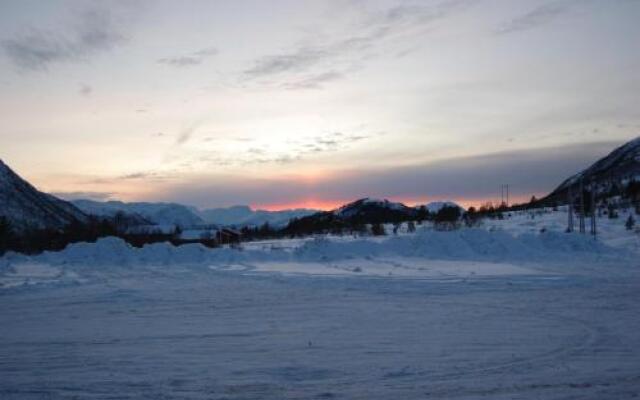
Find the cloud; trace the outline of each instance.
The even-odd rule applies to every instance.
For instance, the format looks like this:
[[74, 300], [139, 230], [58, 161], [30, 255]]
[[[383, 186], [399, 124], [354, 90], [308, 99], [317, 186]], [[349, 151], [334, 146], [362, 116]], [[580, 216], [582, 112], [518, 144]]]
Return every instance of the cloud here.
[[327, 40], [314, 39], [282, 53], [265, 55], [254, 60], [253, 65], [243, 71], [243, 79], [263, 79], [267, 78], [281, 80], [280, 86], [289, 90], [320, 88], [325, 83], [343, 78], [349, 73], [360, 70], [364, 61], [374, 57], [373, 51], [385, 40], [390, 39], [395, 35], [408, 34], [416, 34], [416, 28], [424, 28], [433, 22], [447, 17], [453, 12], [472, 3], [476, 0], [450, 0], [428, 5], [402, 5], [390, 8], [381, 13], [368, 13], [363, 10], [361, 20], [349, 27], [339, 39]]
[[87, 9], [80, 13], [68, 24], [69, 28], [64, 31], [46, 31], [36, 28], [32, 28], [23, 33], [2, 41], [1, 46], [11, 62], [20, 69], [29, 70], [45, 70], [51, 65], [58, 63], [82, 61], [97, 53], [110, 50], [126, 41], [125, 35], [121, 32], [121, 28], [116, 22], [112, 14], [107, 8], [95, 8]]
[[[382, 36], [383, 32], [375, 30], [362, 35], [350, 37], [332, 42], [300, 46], [289, 52], [261, 57], [255, 60], [252, 67], [244, 71], [245, 76], [249, 78], [260, 78], [287, 73], [296, 73], [305, 72], [324, 64], [332, 64], [335, 68], [337, 62], [343, 67], [353, 67], [353, 61], [361, 58], [363, 52], [372, 48], [374, 41]], [[315, 74], [316, 78], [338, 78], [339, 71], [323, 71]]]
[[204, 207], [240, 204], [295, 204], [310, 199], [327, 202], [348, 201], [367, 196], [384, 197], [409, 200], [416, 199], [490, 200], [499, 197], [499, 184], [510, 183], [514, 197], [529, 198], [532, 194], [543, 195], [551, 191], [567, 177], [586, 167], [621, 143], [603, 142], [507, 152], [470, 157], [449, 159], [431, 163], [389, 168], [340, 171], [331, 176], [311, 183], [307, 180], [290, 177], [267, 179], [233, 176], [212, 176], [191, 180], [174, 181], [170, 184], [157, 189], [153, 195], [156, 200], [173, 201]]
[[182, 145], [188, 142], [191, 138], [202, 122], [198, 121], [194, 123], [193, 123], [182, 130], [178, 135], [175, 144], [178, 146]]
[[[176, 175], [170, 172], [150, 171], [142, 171], [140, 172], [135, 172], [113, 176], [105, 176], [91, 177], [82, 180], [76, 183], [83, 185], [108, 185], [121, 183], [124, 181], [133, 181], [156, 182], [156, 183], [170, 180], [176, 177]], [[84, 194], [89, 192], [80, 192]]]
[[495, 33], [502, 34], [507, 34], [532, 29], [551, 22], [568, 11], [573, 2], [569, 1], [557, 2], [544, 4], [534, 9], [507, 22], [497, 29]]
[[249, 77], [260, 77], [290, 71], [301, 71], [332, 55], [326, 50], [321, 48], [299, 48], [290, 53], [266, 56], [255, 61], [254, 66], [244, 71]]
[[292, 146], [286, 153], [272, 152], [264, 148], [251, 148], [244, 154], [240, 153], [235, 155], [234, 159], [228, 161], [227, 166], [234, 163], [239, 163], [243, 165], [272, 163], [281, 164], [290, 163], [302, 160], [307, 157], [320, 154], [340, 151], [348, 148], [354, 143], [369, 138], [369, 136], [365, 135], [345, 134], [341, 132], [332, 132], [326, 134], [315, 136], [302, 141]]
[[329, 71], [324, 73], [309, 75], [299, 80], [284, 83], [282, 87], [288, 90], [295, 90], [318, 89], [322, 88], [323, 84], [337, 80], [338, 80], [344, 77], [344, 73], [339, 72], [335, 71]]
[[381, 19], [385, 24], [425, 24], [448, 17], [452, 13], [470, 5], [476, 2], [476, 0], [450, 0], [431, 5], [417, 4], [403, 4], [390, 8]]
[[196, 51], [186, 55], [171, 57], [162, 58], [157, 60], [158, 63], [167, 65], [175, 67], [186, 67], [198, 65], [204, 62], [208, 58], [214, 56], [218, 54], [218, 49], [211, 47]]
[[111, 192], [84, 191], [72, 191], [70, 192], [51, 192], [52, 195], [57, 197], [68, 201], [82, 199], [86, 199], [100, 201], [106, 201], [114, 198], [115, 193]]
[[90, 86], [86, 84], [81, 84], [78, 90], [78, 93], [83, 96], [87, 97], [91, 95], [93, 91], [93, 88]]

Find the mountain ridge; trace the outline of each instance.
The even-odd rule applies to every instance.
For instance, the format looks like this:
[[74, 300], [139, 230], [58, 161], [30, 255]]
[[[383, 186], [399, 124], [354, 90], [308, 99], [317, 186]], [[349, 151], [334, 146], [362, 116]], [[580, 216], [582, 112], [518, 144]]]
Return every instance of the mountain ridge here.
[[21, 231], [32, 229], [54, 229], [59, 230], [73, 223], [84, 223], [88, 222], [88, 216], [72, 204], [49, 194], [40, 191], [28, 182], [22, 178], [0, 159], [0, 203], [4, 205], [0, 209], [0, 215], [8, 220], [14, 230]]
[[640, 180], [640, 136], [635, 138], [612, 150], [610, 153], [596, 161], [588, 167], [564, 180], [562, 183], [540, 201], [544, 203], [555, 202], [565, 202], [570, 189], [573, 193], [579, 193], [581, 181], [584, 186], [595, 185], [598, 194], [609, 190], [614, 186], [619, 186], [626, 181], [635, 180]]

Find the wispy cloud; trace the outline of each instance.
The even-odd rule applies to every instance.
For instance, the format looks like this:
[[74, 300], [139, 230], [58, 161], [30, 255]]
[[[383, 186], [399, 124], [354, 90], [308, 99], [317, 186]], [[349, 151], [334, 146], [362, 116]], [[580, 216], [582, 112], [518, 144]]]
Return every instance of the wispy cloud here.
[[337, 200], [348, 201], [367, 196], [412, 199], [490, 200], [496, 196], [496, 189], [500, 182], [519, 182], [513, 188], [515, 196], [529, 198], [532, 194], [543, 195], [551, 191], [566, 177], [584, 168], [619, 144], [618, 142], [603, 142], [514, 151], [480, 156], [448, 159], [426, 164], [417, 164], [392, 168], [372, 168], [360, 170], [344, 170], [313, 183], [293, 177], [281, 177], [269, 179], [218, 175], [200, 177], [196, 180], [172, 182], [154, 194], [154, 198], [166, 201], [175, 201], [203, 207], [219, 205], [246, 204], [293, 204], [311, 198], [327, 201]]
[[[156, 171], [150, 170], [148, 171], [140, 171], [117, 175], [93, 177], [87, 177], [77, 182], [78, 184], [85, 185], [105, 185], [116, 184], [124, 182], [136, 182], [140, 181], [149, 182], [163, 182], [174, 178], [177, 176], [171, 171]], [[81, 192], [85, 194], [90, 192]]]
[[67, 200], [90, 199], [90, 200], [103, 201], [113, 199], [116, 193], [112, 192], [85, 191], [84, 191], [73, 191], [69, 192], [52, 192], [51, 194], [62, 199]]
[[126, 37], [108, 8], [93, 7], [80, 13], [68, 24], [69, 28], [57, 31], [46, 31], [36, 28], [31, 28], [22, 33], [1, 42], [2, 48], [12, 63], [20, 69], [29, 70], [43, 70], [56, 63], [82, 61], [97, 53], [110, 50], [126, 41]]
[[193, 66], [201, 64], [208, 58], [214, 56], [218, 54], [218, 50], [214, 47], [210, 47], [184, 55], [180, 55], [178, 56], [161, 58], [157, 60], [158, 63], [167, 65], [175, 67], [186, 67]]
[[[347, 134], [340, 132], [331, 132], [320, 135], [308, 137], [304, 139], [291, 139], [288, 143], [287, 150], [279, 150], [267, 142], [255, 142], [245, 148], [235, 149], [231, 157], [223, 150], [224, 144], [220, 149], [200, 151], [196, 157], [192, 154], [182, 156], [182, 161], [186, 162], [190, 167], [197, 165], [202, 168], [207, 169], [225, 166], [241, 166], [271, 164], [287, 164], [303, 160], [310, 157], [316, 157], [324, 153], [331, 153], [340, 151], [350, 148], [353, 144], [373, 137], [373, 135], [357, 134]], [[238, 143], [237, 138], [228, 141]]]
[[83, 96], [87, 97], [91, 95], [93, 91], [93, 88], [90, 86], [86, 84], [81, 84], [78, 90], [78, 93]]
[[175, 144], [178, 146], [182, 145], [188, 142], [199, 127], [202, 125], [203, 121], [198, 119], [197, 121], [193, 122], [182, 130], [177, 136]]
[[281, 87], [291, 90], [321, 88], [322, 84], [343, 78], [349, 73], [360, 69], [364, 61], [374, 57], [374, 51], [380, 43], [397, 35], [421, 33], [421, 28], [425, 28], [435, 21], [446, 18], [454, 12], [476, 1], [474, 0], [448, 0], [436, 4], [402, 5], [390, 8], [380, 13], [364, 13], [360, 21], [347, 29], [340, 39], [315, 39], [278, 54], [270, 54], [255, 59], [252, 66], [243, 71], [243, 79], [276, 79]]
[[496, 34], [507, 34], [532, 29], [551, 22], [560, 16], [568, 12], [571, 6], [577, 2], [574, 1], [565, 1], [559, 2], [547, 3], [533, 9], [526, 13], [516, 17], [505, 23], [496, 30]]
[[309, 75], [297, 80], [286, 82], [281, 86], [284, 88], [290, 90], [295, 90], [318, 89], [322, 88], [324, 84], [341, 79], [345, 74], [340, 72], [334, 71], [329, 71], [321, 73]]

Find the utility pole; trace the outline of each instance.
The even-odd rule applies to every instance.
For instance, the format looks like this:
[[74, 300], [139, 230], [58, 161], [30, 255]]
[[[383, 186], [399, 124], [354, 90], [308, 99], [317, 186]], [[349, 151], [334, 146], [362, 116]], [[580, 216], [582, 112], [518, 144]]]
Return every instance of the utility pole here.
[[509, 205], [509, 188], [510, 184], [502, 184], [500, 185], [501, 195], [501, 199], [500, 206], [508, 207]]
[[580, 190], [580, 218], [579, 225], [580, 233], [582, 234], [586, 233], [585, 220], [585, 210], [584, 193], [583, 178], [580, 178], [580, 186], [579, 184]]
[[570, 185], [568, 189], [568, 223], [567, 232], [573, 232], [574, 228], [573, 211], [573, 203], [572, 186]]
[[591, 197], [591, 233], [595, 239], [597, 234], [596, 223], [596, 196], [595, 194], [596, 190], [595, 185], [596, 184], [592, 183], [590, 191]]
[[504, 185], [506, 186], [506, 206], [509, 207], [509, 184]]

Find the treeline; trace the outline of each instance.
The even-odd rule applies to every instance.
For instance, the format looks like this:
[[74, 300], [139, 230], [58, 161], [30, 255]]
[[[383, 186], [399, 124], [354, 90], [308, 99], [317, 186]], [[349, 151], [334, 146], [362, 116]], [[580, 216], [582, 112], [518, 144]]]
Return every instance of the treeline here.
[[[13, 251], [28, 254], [35, 254], [44, 251], [56, 251], [64, 249], [68, 244], [78, 242], [94, 242], [100, 238], [110, 236], [118, 237], [135, 247], [141, 247], [148, 244], [166, 242], [176, 245], [191, 243], [199, 243], [209, 247], [216, 247], [222, 244], [234, 244], [240, 240], [247, 241], [307, 236], [312, 234], [359, 235], [384, 235], [398, 232], [405, 222], [409, 232], [415, 231], [416, 227], [426, 221], [432, 221], [437, 229], [456, 229], [461, 221], [467, 225], [473, 225], [481, 214], [474, 212], [463, 213], [460, 208], [445, 206], [436, 213], [431, 213], [424, 207], [416, 208], [415, 213], [403, 215], [398, 213], [382, 213], [364, 216], [356, 215], [346, 218], [338, 216], [330, 212], [324, 212], [305, 217], [292, 219], [288, 225], [282, 228], [273, 227], [266, 223], [258, 227], [244, 227], [239, 230], [237, 238], [211, 234], [207, 231], [198, 239], [181, 239], [182, 230], [177, 226], [172, 232], [163, 232], [152, 228], [146, 231], [132, 230], [129, 223], [125, 223], [120, 219], [108, 219], [91, 217], [87, 223], [74, 222], [61, 229], [15, 229], [6, 217], [0, 216], [0, 255], [8, 251]], [[388, 233], [384, 226], [393, 225]]]
[[440, 227], [453, 226], [459, 222], [463, 214], [459, 207], [444, 206], [436, 213], [431, 213], [423, 206], [416, 209], [415, 212], [402, 214], [397, 212], [379, 213], [372, 215], [356, 215], [344, 218], [329, 211], [291, 220], [289, 224], [282, 230], [282, 235], [295, 236], [304, 236], [314, 234], [335, 234], [339, 235], [346, 234], [361, 234], [382, 235], [386, 234], [384, 224], [393, 224], [393, 232], [397, 233], [401, 224], [406, 223], [409, 231], [415, 230], [415, 224], [421, 225], [424, 221], [431, 221]]
[[214, 237], [203, 237], [196, 240], [185, 240], [180, 238], [181, 231], [178, 226], [174, 231], [167, 233], [157, 229], [149, 229], [144, 231], [130, 232], [127, 225], [122, 225], [117, 220], [92, 217], [85, 223], [75, 221], [61, 229], [26, 228], [20, 229], [13, 227], [8, 218], [0, 215], [0, 256], [8, 251], [13, 251], [28, 254], [36, 254], [45, 251], [56, 251], [64, 249], [69, 243], [84, 242], [94, 242], [100, 238], [109, 236], [118, 237], [135, 247], [141, 247], [147, 244], [167, 242], [177, 245], [196, 242], [209, 247], [216, 247], [219, 243]]

